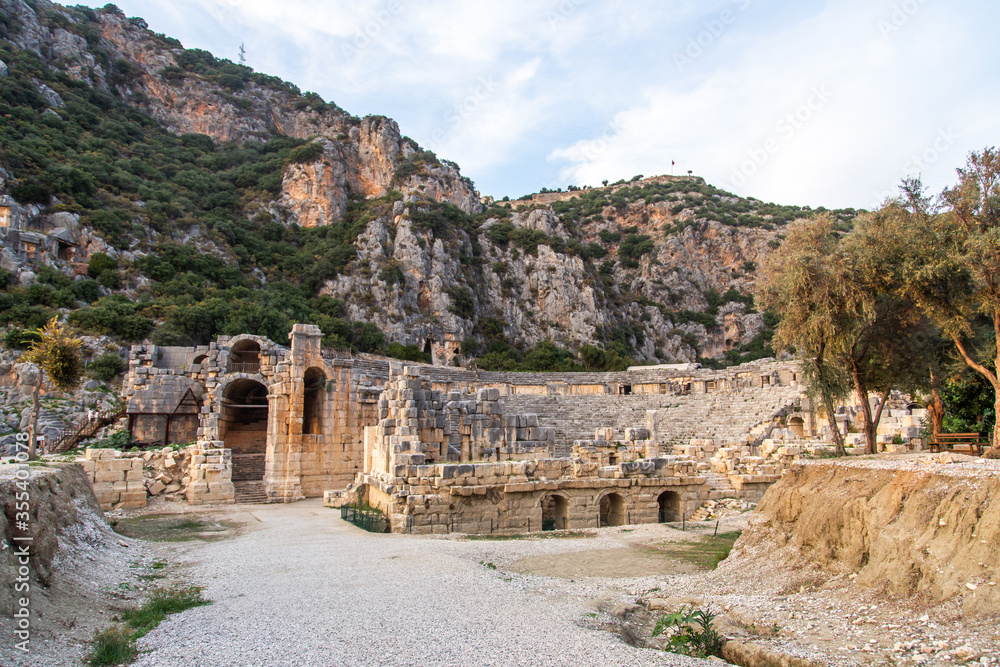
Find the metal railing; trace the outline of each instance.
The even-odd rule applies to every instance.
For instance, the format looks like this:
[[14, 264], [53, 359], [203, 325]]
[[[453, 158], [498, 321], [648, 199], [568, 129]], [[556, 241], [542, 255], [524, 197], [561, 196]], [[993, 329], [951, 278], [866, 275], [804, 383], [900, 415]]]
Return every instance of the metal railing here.
[[341, 506], [341, 518], [359, 527], [366, 531], [376, 533], [384, 533], [389, 532], [389, 524], [386, 515], [379, 511], [372, 508], [368, 508], [360, 507], [354, 504]]
[[92, 413], [92, 418], [84, 417], [79, 419], [73, 424], [60, 430], [49, 449], [53, 453], [61, 453], [71, 449], [82, 441], [95, 435], [102, 427], [112, 424], [125, 415], [124, 409], [116, 411], [104, 410]]
[[259, 361], [251, 361], [247, 362], [241, 361], [232, 361], [228, 363], [228, 373], [240, 373], [253, 374], [259, 372], [261, 365]]

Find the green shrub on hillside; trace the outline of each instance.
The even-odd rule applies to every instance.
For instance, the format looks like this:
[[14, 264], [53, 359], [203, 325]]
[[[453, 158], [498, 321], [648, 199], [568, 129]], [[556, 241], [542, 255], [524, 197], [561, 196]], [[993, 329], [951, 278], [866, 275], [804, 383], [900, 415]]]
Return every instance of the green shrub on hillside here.
[[127, 362], [116, 353], [112, 352], [106, 352], [86, 365], [86, 373], [92, 378], [107, 382], [110, 381], [127, 370], [128, 366]]

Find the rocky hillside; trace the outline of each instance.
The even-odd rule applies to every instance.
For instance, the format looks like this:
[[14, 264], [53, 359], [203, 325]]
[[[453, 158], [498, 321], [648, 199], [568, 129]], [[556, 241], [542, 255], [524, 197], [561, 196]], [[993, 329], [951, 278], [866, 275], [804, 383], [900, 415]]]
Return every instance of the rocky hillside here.
[[[321, 325], [328, 344], [448, 363], [475, 361], [483, 368], [615, 367], [636, 360], [674, 362], [710, 357], [736, 363], [769, 354], [770, 320], [748, 298], [761, 257], [779, 246], [783, 226], [810, 211], [735, 197], [694, 177], [659, 177], [500, 201], [482, 197], [456, 165], [424, 150], [384, 116], [359, 119], [313, 93], [151, 32], [140, 18], [127, 18], [111, 4], [100, 10], [61, 7], [44, 1], [0, 0], [0, 214], [8, 206], [8, 228], [0, 227], [0, 325], [30, 328], [59, 311], [84, 332], [166, 344], [202, 343], [221, 333], [255, 332], [283, 341], [293, 320]], [[835, 212], [847, 227], [855, 211]]]

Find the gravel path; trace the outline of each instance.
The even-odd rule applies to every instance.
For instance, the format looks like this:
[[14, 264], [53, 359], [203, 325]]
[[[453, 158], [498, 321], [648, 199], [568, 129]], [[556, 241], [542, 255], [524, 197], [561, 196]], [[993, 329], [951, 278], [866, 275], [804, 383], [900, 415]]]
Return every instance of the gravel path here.
[[328, 667], [332, 665], [515, 666], [705, 665], [705, 661], [629, 646], [612, 633], [583, 628], [577, 623], [591, 610], [582, 598], [547, 589], [531, 578], [516, 578], [478, 564], [475, 554], [498, 551], [498, 544], [367, 534], [340, 520], [339, 515], [314, 500], [291, 505], [245, 507], [259, 522], [242, 536], [214, 543], [164, 547], [166, 557], [188, 563], [191, 581], [207, 586], [204, 593], [214, 604], [173, 615], [139, 643], [147, 651], [135, 664], [140, 667], [284, 667]]

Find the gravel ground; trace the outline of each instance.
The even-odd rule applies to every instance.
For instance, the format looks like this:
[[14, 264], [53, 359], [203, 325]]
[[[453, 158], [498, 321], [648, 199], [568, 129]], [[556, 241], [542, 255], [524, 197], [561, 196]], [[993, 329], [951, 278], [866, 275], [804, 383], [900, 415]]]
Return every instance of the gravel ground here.
[[505, 665], [602, 665], [696, 665], [713, 663], [627, 645], [616, 635], [583, 627], [594, 608], [584, 590], [544, 585], [545, 578], [514, 576], [482, 564], [503, 561], [524, 553], [612, 545], [603, 539], [516, 542], [470, 542], [447, 539], [367, 534], [347, 524], [316, 500], [289, 505], [236, 508], [235, 513], [252, 513], [250, 530], [235, 538], [212, 543], [161, 546], [165, 558], [186, 563], [189, 580], [206, 586], [204, 593], [214, 604], [174, 615], [139, 642], [146, 651], [135, 664], [140, 667], [257, 667], [353, 665]]

